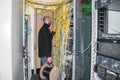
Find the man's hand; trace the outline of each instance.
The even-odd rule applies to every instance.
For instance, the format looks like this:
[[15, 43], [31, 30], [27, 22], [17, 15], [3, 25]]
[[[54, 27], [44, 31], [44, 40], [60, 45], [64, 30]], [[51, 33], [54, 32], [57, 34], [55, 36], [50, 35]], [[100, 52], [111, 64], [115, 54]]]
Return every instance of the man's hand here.
[[47, 62], [52, 63], [53, 61], [52, 57], [48, 57], [47, 60]]

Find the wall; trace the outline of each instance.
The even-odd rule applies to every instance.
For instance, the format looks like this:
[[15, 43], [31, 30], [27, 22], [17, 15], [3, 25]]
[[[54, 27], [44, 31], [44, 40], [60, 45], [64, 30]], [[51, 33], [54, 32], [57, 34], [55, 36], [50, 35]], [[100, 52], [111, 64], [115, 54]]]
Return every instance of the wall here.
[[37, 55], [37, 59], [36, 62], [37, 60], [36, 66], [37, 64], [37, 68], [40, 68], [40, 58], [38, 56], [38, 35], [39, 31], [43, 24], [42, 19], [43, 17], [44, 16], [38, 13], [37, 14], [37, 31], [36, 36], [37, 34], [36, 39], [36, 46], [37, 52], [36, 50]]
[[12, 59], [11, 50], [11, 0], [7, 0], [7, 4], [5, 0], [1, 0], [0, 3], [0, 80], [12, 80], [12, 62], [11, 57]]
[[11, 46], [12, 50], [12, 68], [13, 74], [12, 72], [13, 76], [12, 74], [13, 79], [11, 80], [24, 80], [23, 77], [23, 66], [22, 53], [22, 49], [21, 51], [22, 47], [23, 43], [22, 44], [23, 40], [23, 0], [12, 0], [12, 23], [11, 21], [12, 25], [11, 27], [12, 31], [11, 29], [12, 37], [11, 35], [12, 39], [12, 48]]
[[21, 52], [22, 40], [22, 35], [23, 17], [22, 19], [23, 15], [22, 11], [23, 7], [22, 9], [23, 4], [23, 0], [10, 0], [4, 1], [6, 0], [1, 0], [0, 3], [0, 28], [1, 26], [0, 33], [0, 37], [1, 35], [0, 42], [0, 55], [1, 53], [0, 58], [0, 80], [24, 80], [23, 77], [23, 65]]

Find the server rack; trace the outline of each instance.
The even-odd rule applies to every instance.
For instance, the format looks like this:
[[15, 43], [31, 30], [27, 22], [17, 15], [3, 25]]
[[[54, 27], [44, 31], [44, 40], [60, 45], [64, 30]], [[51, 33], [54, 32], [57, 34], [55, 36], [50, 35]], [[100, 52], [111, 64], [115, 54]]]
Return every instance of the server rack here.
[[[109, 0], [104, 0], [106, 1], [100, 0], [98, 0], [94, 2], [95, 6], [93, 6], [95, 10], [96, 7], [96, 13], [97, 17], [96, 20], [97, 22], [95, 23], [97, 27], [97, 31], [96, 32], [97, 36], [96, 43], [97, 41], [97, 45], [96, 48], [92, 51], [94, 52], [96, 56], [94, 60], [95, 60], [96, 64], [96, 65], [93, 69], [96, 73], [92, 72], [95, 73], [91, 75], [95, 76], [93, 75], [97, 73], [97, 79], [98, 78], [100, 78], [102, 80], [118, 80], [120, 79], [119, 77], [120, 73], [119, 70], [120, 72], [119, 66], [120, 66], [119, 62], [120, 62], [119, 52], [120, 52], [119, 50], [120, 46], [119, 42], [120, 38], [119, 36], [119, 32], [115, 31], [117, 30], [112, 31], [113, 29], [111, 31], [111, 27], [113, 27], [115, 29], [117, 28], [119, 31], [119, 28], [115, 27], [116, 25], [112, 22], [114, 22], [114, 20], [110, 18], [115, 17], [114, 15], [117, 15], [117, 13], [112, 14], [112, 13], [110, 11], [116, 12], [114, 11], [119, 11], [119, 9], [118, 9], [120, 6], [117, 6], [120, 4], [119, 0], [113, 0], [115, 1]], [[110, 21], [113, 24], [110, 28]], [[111, 17], [110, 14], [111, 14], [113, 15]], [[120, 17], [118, 16], [117, 16], [118, 18]], [[115, 23], [118, 24], [120, 23]], [[95, 66], [95, 63], [94, 64]]]

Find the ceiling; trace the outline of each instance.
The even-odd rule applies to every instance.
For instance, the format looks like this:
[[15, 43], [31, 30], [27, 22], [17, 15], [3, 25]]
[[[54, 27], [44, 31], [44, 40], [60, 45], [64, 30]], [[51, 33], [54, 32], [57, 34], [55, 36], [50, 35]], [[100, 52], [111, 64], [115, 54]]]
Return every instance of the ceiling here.
[[66, 1], [67, 0], [25, 0], [31, 2], [33, 4], [41, 5], [48, 6], [56, 6]]
[[67, 1], [65, 0], [27, 0], [25, 1], [31, 4], [33, 8], [40, 9], [47, 9], [52, 10], [56, 9], [56, 7], [65, 2]]
[[36, 0], [34, 1], [45, 3], [58, 3], [64, 1], [62, 0]]
[[43, 9], [54, 10], [62, 4], [68, 2], [72, 0], [26, 0], [26, 2], [30, 3], [30, 6], [31, 4], [33, 8], [39, 9]]

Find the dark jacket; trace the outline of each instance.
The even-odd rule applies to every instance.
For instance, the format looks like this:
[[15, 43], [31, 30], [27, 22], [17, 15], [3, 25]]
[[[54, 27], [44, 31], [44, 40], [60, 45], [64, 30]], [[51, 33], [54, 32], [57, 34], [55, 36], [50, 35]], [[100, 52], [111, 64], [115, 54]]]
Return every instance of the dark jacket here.
[[55, 33], [53, 32], [51, 33], [49, 29], [49, 25], [45, 23], [44, 23], [43, 27], [40, 29], [38, 37], [38, 45], [39, 53], [39, 57], [51, 57], [51, 50], [52, 44], [51, 43], [53, 36]]

